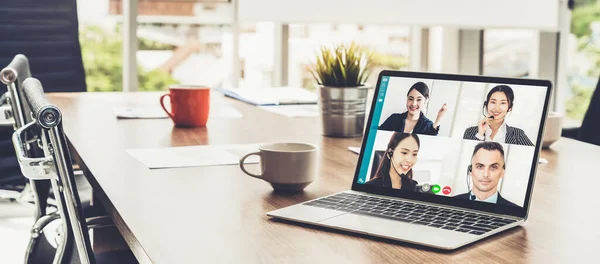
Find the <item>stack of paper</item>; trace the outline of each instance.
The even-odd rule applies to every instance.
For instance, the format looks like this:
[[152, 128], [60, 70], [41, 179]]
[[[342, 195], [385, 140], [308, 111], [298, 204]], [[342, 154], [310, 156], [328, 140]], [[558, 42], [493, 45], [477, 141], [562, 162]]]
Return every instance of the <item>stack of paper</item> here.
[[303, 88], [289, 87], [274, 87], [272, 88], [252, 88], [234, 89], [214, 88], [227, 96], [228, 96], [250, 104], [263, 106], [268, 105], [278, 105], [301, 104], [317, 104], [317, 95]]
[[319, 110], [317, 105], [277, 105], [275, 106], [259, 106], [259, 108], [264, 110], [270, 112], [278, 114], [289, 117], [312, 117], [319, 116]]

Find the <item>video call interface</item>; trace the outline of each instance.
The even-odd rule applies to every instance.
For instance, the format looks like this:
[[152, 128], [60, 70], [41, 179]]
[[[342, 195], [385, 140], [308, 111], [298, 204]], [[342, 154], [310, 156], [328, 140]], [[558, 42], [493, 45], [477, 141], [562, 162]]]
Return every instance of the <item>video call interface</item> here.
[[409, 78], [384, 76], [381, 81], [375, 104], [373, 116], [357, 183], [410, 192], [417, 192], [503, 205], [523, 207], [540, 126], [547, 89], [543, 86], [538, 86]]

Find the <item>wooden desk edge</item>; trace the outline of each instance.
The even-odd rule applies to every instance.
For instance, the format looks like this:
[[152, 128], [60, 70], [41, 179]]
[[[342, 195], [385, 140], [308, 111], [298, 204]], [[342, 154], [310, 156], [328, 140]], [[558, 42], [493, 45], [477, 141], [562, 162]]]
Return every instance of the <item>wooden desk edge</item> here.
[[135, 256], [139, 263], [153, 263], [150, 258], [123, 219], [97, 181], [83, 160], [81, 159], [72, 143], [69, 140], [67, 135], [67, 140], [69, 144], [72, 157], [83, 171], [85, 176], [92, 188], [93, 195], [101, 201], [99, 201], [104, 208], [131, 250]]

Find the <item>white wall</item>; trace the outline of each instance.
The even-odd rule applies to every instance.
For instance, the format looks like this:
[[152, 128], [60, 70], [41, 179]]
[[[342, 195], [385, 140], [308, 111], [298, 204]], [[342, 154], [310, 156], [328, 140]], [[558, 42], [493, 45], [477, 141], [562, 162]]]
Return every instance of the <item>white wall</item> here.
[[435, 80], [430, 87], [430, 98], [426, 116], [434, 122], [440, 109], [445, 102], [448, 106], [447, 110], [440, 122], [440, 130], [438, 136], [449, 136], [450, 134], [453, 121], [453, 117], [457, 108], [457, 102], [459, 98], [459, 91], [461, 82], [453, 81]]
[[523, 207], [531, 168], [535, 148], [531, 147], [516, 145], [510, 145], [506, 165], [505, 178], [500, 189], [502, 196], [512, 202]]
[[478, 0], [422, 0], [418, 1], [408, 0], [347, 0], [343, 1], [323, 0], [288, 1], [274, 0], [239, 0], [239, 20], [244, 21], [273, 21], [289, 23], [311, 23], [320, 22], [341, 23], [388, 24], [422, 26], [450, 26], [464, 28], [529, 28], [556, 31], [558, 28], [559, 0], [506, 0], [500, 1]]
[[485, 83], [463, 82], [459, 90], [459, 99], [456, 106], [456, 113], [453, 119], [454, 119], [451, 136], [462, 139], [466, 128], [476, 125], [479, 120], [483, 118], [482, 111], [482, 106], [486, 96], [487, 91], [486, 90], [487, 85]]

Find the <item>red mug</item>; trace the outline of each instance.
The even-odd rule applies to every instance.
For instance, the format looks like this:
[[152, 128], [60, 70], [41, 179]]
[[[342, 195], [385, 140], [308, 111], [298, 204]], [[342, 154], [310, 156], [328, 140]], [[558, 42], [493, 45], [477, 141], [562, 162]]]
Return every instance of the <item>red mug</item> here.
[[[205, 127], [208, 120], [210, 103], [210, 88], [199, 86], [170, 86], [168, 94], [165, 94], [160, 97], [160, 104], [164, 110], [174, 122], [175, 126], [188, 127]], [[164, 104], [165, 97], [170, 97], [171, 111], [167, 110]]]

